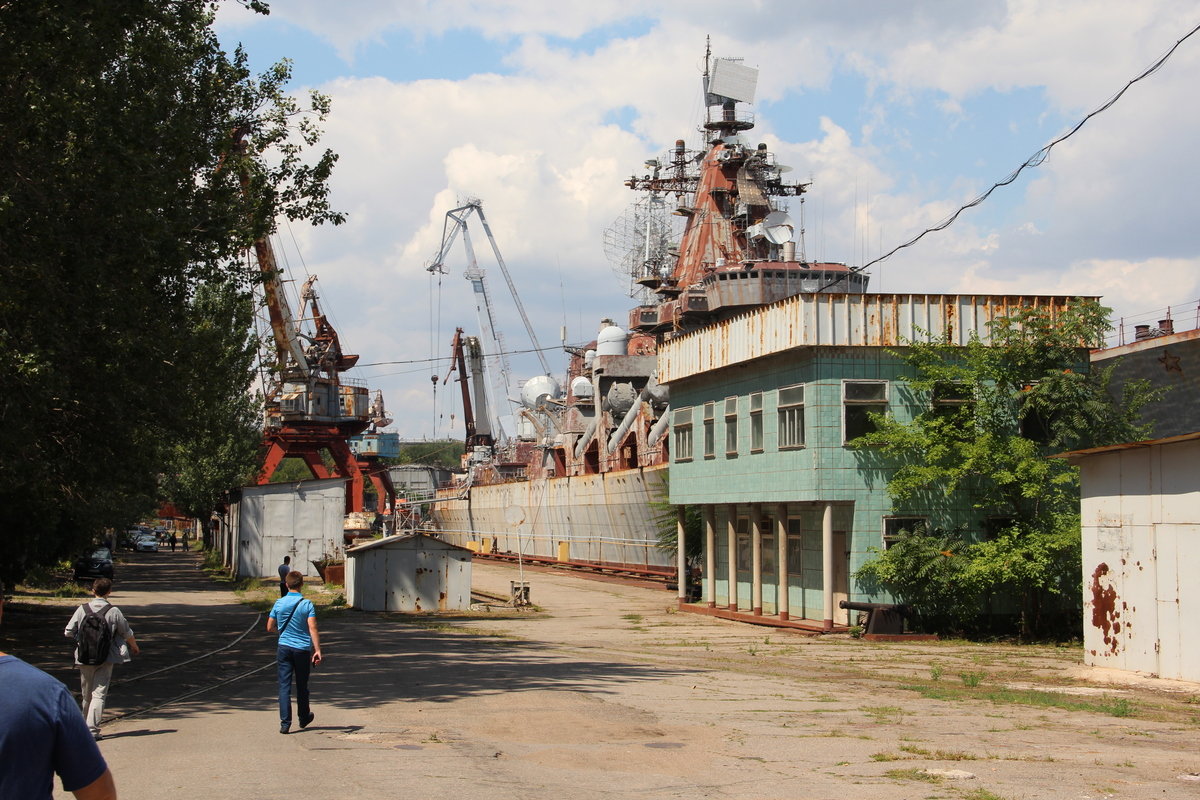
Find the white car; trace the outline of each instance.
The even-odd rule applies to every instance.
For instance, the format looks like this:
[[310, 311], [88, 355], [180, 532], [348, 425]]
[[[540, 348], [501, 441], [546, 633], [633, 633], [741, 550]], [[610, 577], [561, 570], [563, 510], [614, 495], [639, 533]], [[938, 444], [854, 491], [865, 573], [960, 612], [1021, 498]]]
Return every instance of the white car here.
[[159, 548], [157, 538], [151, 533], [143, 533], [137, 537], [134, 543], [134, 550], [137, 552], [158, 552]]

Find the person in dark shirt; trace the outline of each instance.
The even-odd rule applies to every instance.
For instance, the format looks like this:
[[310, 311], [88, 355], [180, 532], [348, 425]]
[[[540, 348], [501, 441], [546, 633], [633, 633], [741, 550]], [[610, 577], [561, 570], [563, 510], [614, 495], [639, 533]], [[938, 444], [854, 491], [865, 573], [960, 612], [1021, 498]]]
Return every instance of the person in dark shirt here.
[[[113, 777], [75, 701], [65, 686], [49, 675], [13, 656], [0, 652], [0, 797], [27, 800], [50, 800], [53, 796], [53, 776], [58, 773], [64, 790], [70, 792], [79, 800], [116, 800], [117, 796]], [[2, 619], [4, 586], [0, 581], [0, 619]]]
[[285, 597], [289, 592], [286, 582], [287, 574], [292, 571], [290, 564], [290, 556], [285, 556], [282, 564], [278, 567], [280, 596], [281, 598]]

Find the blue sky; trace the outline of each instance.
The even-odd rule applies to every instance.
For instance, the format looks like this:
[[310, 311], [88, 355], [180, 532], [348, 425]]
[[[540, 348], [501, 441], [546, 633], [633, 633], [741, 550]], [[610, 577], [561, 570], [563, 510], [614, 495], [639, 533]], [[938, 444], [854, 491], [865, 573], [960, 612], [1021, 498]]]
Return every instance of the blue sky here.
[[[219, 15], [218, 32], [229, 46], [242, 41], [258, 69], [284, 56], [294, 61], [293, 86], [320, 89], [334, 100], [324, 143], [342, 155], [333, 179], [333, 200], [351, 219], [339, 228], [285, 230], [286, 259], [319, 275], [324, 301], [345, 341], [368, 364], [444, 357], [454, 325], [475, 328], [474, 300], [456, 259], [439, 290], [422, 268], [439, 246], [444, 213], [465, 196], [479, 196], [542, 346], [555, 345], [565, 321], [570, 343], [593, 339], [601, 317], [622, 319], [629, 304], [601, 246], [604, 231], [635, 197], [620, 182], [680, 137], [696, 144], [705, 36], [712, 35], [714, 55], [740, 57], [760, 69], [754, 136], [813, 185], [806, 199], [807, 253], [829, 260], [860, 264], [940, 221], [1099, 105], [1200, 22], [1195, 3], [1178, 1], [1026, 0], [824, 3], [813, 0], [760, 0], [735, 5], [715, 0], [656, 0], [635, 5], [599, 0], [585, 5], [537, 0], [346, 0], [340, 3], [288, 0], [262, 19], [231, 3]], [[1193, 309], [1200, 294], [1200, 233], [1193, 196], [1200, 177], [1194, 153], [1200, 126], [1194, 95], [1200, 52], [1200, 35], [1182, 45], [1167, 66], [1053, 152], [1049, 159], [951, 226], [872, 269], [872, 288], [885, 291], [1101, 295], [1119, 315], [1156, 314], [1168, 305]], [[446, 390], [430, 391], [431, 365], [364, 366], [361, 377], [382, 390], [404, 435], [461, 435], [461, 424]], [[473, 235], [509, 350], [526, 349], [528, 341], [480, 230]], [[536, 360], [513, 356], [518, 375], [536, 374]]]

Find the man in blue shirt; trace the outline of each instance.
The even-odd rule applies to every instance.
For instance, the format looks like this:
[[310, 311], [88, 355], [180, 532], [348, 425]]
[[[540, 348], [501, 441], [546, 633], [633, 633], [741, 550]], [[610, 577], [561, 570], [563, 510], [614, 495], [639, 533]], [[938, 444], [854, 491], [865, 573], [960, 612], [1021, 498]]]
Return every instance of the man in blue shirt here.
[[286, 584], [286, 577], [288, 573], [292, 571], [290, 564], [290, 556], [285, 556], [282, 563], [277, 569], [279, 576], [280, 598], [285, 597], [288, 592], [288, 588]]
[[[11, 655], [0, 652], [0, 797], [36, 800], [50, 800], [53, 795], [53, 774], [59, 774], [65, 791], [71, 791], [78, 800], [117, 800], [113, 778], [71, 694], [61, 682]], [[4, 586], [0, 581], [0, 619], [2, 619]]]
[[291, 571], [285, 577], [288, 594], [276, 601], [268, 618], [266, 628], [267, 632], [279, 631], [277, 659], [279, 690], [280, 734], [288, 734], [291, 723], [291, 684], [294, 676], [296, 686], [297, 708], [300, 729], [305, 729], [316, 716], [310, 711], [308, 682], [311, 667], [320, 664], [322, 656], [314, 604], [302, 596], [303, 575], [297, 571]]

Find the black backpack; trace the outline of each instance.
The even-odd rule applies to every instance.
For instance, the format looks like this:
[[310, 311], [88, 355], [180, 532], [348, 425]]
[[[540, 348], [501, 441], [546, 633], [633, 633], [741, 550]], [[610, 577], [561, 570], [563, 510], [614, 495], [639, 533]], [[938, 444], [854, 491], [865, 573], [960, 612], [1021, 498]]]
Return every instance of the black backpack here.
[[77, 631], [76, 639], [78, 646], [78, 661], [84, 665], [100, 665], [106, 663], [109, 657], [113, 638], [112, 629], [104, 616], [112, 606], [107, 603], [100, 612], [93, 610], [89, 602], [82, 606], [85, 613]]

